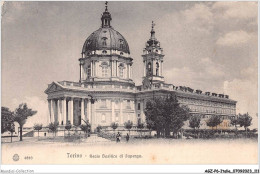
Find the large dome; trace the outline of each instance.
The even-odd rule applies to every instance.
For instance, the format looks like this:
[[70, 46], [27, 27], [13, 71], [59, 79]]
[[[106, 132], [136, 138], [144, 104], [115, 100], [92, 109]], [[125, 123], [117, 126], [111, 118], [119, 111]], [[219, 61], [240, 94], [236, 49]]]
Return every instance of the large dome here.
[[112, 28], [113, 27], [102, 26], [102, 27], [92, 33], [86, 40], [83, 46], [82, 53], [83, 54], [87, 55], [89, 53], [93, 51], [100, 50], [115, 50], [130, 54], [130, 52], [128, 44], [125, 38], [117, 31]]

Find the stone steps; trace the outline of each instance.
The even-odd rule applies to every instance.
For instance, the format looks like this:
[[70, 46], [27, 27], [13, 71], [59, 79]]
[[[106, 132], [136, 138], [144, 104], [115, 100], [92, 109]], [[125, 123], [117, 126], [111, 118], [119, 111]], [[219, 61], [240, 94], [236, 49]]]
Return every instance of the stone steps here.
[[89, 137], [84, 141], [87, 142], [93, 143], [100, 142], [112, 142], [110, 140], [100, 137], [96, 134], [91, 134], [90, 137]]

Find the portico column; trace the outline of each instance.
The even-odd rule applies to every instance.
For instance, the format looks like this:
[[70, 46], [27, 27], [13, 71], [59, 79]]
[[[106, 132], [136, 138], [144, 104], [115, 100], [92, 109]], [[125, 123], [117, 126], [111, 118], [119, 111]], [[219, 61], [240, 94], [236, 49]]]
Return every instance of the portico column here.
[[144, 122], [145, 121], [144, 116], [144, 100], [141, 100], [140, 103], [141, 119], [141, 122]]
[[47, 122], [48, 120], [48, 124], [51, 123], [52, 113], [52, 101], [50, 98], [48, 101], [49, 114]]
[[85, 106], [84, 103], [84, 98], [82, 98], [81, 101], [81, 119], [84, 119], [86, 122], [85, 118], [84, 107]]
[[73, 125], [74, 125], [73, 121], [74, 123], [73, 110], [73, 99], [72, 97], [69, 101], [69, 112], [68, 116], [69, 116], [68, 120], [70, 120], [72, 126]]
[[62, 119], [62, 117], [61, 110], [62, 112], [61, 107], [61, 99], [58, 99], [57, 104], [58, 118], [59, 125], [61, 125]]
[[87, 101], [87, 117], [89, 121], [90, 124], [92, 124], [91, 115], [91, 103], [89, 99]]
[[90, 111], [91, 115], [90, 113], [91, 127], [91, 131], [93, 132], [97, 125], [96, 125], [95, 110], [95, 101], [92, 105], [91, 101], [89, 101], [91, 110]]
[[54, 123], [55, 121], [56, 111], [55, 100], [52, 100], [52, 113], [53, 113], [51, 118], [51, 122]]
[[67, 117], [66, 111], [67, 113], [66, 104], [66, 99], [65, 97], [62, 101], [62, 116], [63, 124], [66, 125], [67, 124], [67, 120], [66, 115]]

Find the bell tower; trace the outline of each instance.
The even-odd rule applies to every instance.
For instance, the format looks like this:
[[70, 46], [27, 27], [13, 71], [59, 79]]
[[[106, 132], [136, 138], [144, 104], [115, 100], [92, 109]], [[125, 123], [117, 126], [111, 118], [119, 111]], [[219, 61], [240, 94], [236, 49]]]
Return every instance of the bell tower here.
[[162, 83], [164, 82], [163, 71], [163, 59], [164, 55], [163, 54], [163, 50], [160, 46], [160, 42], [155, 38], [155, 34], [154, 27], [155, 25], [153, 21], [152, 22], [151, 36], [150, 38], [146, 43], [145, 47], [143, 50], [143, 56], [142, 54], [143, 60], [143, 83], [144, 87], [148, 88], [149, 86], [149, 84], [147, 83], [153, 84]]

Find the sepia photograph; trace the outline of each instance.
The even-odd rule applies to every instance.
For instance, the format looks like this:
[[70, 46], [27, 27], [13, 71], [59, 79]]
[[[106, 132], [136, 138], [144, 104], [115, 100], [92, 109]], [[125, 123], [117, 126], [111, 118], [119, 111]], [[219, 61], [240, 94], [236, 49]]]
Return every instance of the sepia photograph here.
[[[77, 165], [110, 164], [151, 165], [155, 164], [166, 165], [258, 165], [258, 1], [253, 1], [92, 1], [6, 1], [1, 3], [1, 149], [1, 163], [5, 165], [65, 165], [70, 164]], [[241, 173], [259, 173], [258, 169], [243, 168]], [[239, 169], [231, 169], [230, 173], [236, 173]], [[213, 173], [210, 169], [202, 172]]]

